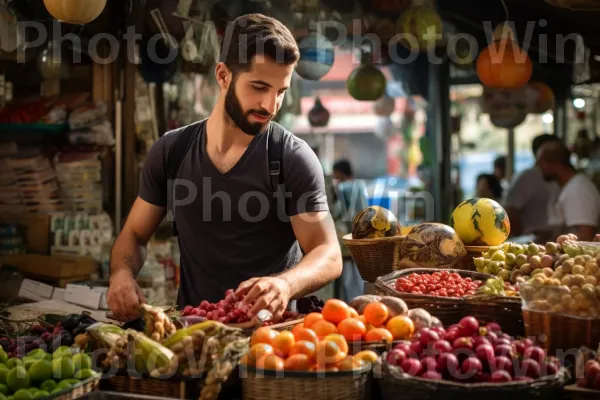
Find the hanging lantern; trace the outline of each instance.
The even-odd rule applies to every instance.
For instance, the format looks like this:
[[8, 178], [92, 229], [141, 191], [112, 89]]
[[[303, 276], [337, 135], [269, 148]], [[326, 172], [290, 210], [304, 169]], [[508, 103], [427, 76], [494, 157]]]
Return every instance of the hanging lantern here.
[[515, 38], [514, 33], [507, 24], [502, 24], [497, 26], [494, 32], [494, 42], [481, 52], [477, 60], [477, 74], [483, 85], [494, 88], [501, 88], [505, 89], [520, 88], [527, 84], [532, 74], [532, 64], [531, 60], [525, 51], [520, 48]]
[[553, 92], [551, 88], [546, 84], [542, 82], [530, 82], [529, 87], [536, 91], [539, 97], [533, 107], [532, 112], [536, 114], [540, 114], [544, 113], [549, 110], [554, 108], [555, 101]]
[[385, 94], [387, 83], [387, 81], [384, 75], [378, 68], [373, 65], [370, 55], [363, 53], [361, 59], [361, 65], [352, 71], [347, 81], [347, 88], [350, 95], [357, 100], [362, 101], [375, 101]]
[[442, 20], [434, 8], [429, 6], [427, 1], [421, 0], [415, 0], [412, 7], [408, 8], [400, 17], [397, 22], [398, 32], [408, 36], [401, 39], [403, 45], [411, 50], [420, 51], [424, 51], [434, 47], [441, 41], [443, 30]]
[[107, 0], [88, 0], [84, 1], [78, 0], [44, 0], [44, 4], [48, 12], [56, 19], [62, 22], [81, 25], [89, 23], [97, 18], [102, 12], [106, 5]]
[[522, 123], [526, 119], [527, 113], [523, 110], [517, 107], [511, 107], [513, 108], [503, 110], [502, 112], [490, 113], [490, 122], [496, 127], [509, 129], [514, 128]]
[[395, 108], [395, 99], [386, 94], [375, 102], [373, 108], [375, 114], [379, 116], [387, 117], [391, 115]]
[[319, 97], [316, 97], [314, 105], [309, 112], [308, 115], [309, 122], [312, 127], [323, 127], [327, 126], [330, 116], [329, 112], [322, 104]]
[[49, 81], [60, 80], [63, 74], [63, 61], [60, 55], [60, 51], [55, 50], [54, 43], [51, 39], [44, 50], [38, 55], [37, 60], [38, 69], [43, 79]]
[[334, 50], [333, 45], [326, 37], [315, 31], [314, 31], [299, 41], [298, 45], [300, 54], [300, 58], [295, 70], [303, 79], [318, 81], [330, 71], [334, 62]]

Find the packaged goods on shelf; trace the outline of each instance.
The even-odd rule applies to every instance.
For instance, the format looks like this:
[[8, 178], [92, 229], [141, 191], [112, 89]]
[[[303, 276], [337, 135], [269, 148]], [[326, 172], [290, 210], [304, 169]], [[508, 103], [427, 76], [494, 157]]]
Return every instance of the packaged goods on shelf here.
[[60, 190], [61, 198], [67, 210], [76, 211], [82, 211], [91, 214], [97, 214], [102, 212], [102, 186], [100, 182], [102, 178], [102, 166], [100, 160], [98, 160], [98, 153], [93, 152], [91, 153], [78, 153], [60, 154], [55, 157], [55, 163], [57, 176], [60, 183]]

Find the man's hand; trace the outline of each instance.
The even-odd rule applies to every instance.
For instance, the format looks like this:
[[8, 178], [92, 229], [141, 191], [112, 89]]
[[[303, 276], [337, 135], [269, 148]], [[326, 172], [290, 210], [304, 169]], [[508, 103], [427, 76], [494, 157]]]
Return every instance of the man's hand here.
[[241, 283], [236, 291], [236, 295], [245, 295], [243, 303], [247, 305], [254, 303], [254, 305], [249, 312], [250, 317], [255, 316], [260, 310], [265, 309], [269, 310], [273, 315], [273, 319], [277, 320], [282, 316], [287, 307], [289, 301], [292, 295], [290, 285], [285, 279], [277, 277], [265, 277], [261, 278], [253, 278]]
[[124, 269], [112, 274], [110, 281], [110, 285], [107, 294], [107, 301], [109, 309], [113, 312], [116, 318], [121, 321], [130, 321], [140, 317], [139, 308], [140, 304], [147, 302], [139, 286], [133, 277], [132, 273], [128, 270]]

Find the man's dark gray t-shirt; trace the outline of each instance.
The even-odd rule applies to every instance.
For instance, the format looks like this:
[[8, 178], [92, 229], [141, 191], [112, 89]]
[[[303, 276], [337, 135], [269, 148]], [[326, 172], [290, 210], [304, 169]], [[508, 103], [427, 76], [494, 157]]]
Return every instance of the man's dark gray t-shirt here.
[[[199, 126], [200, 131], [181, 163], [177, 179], [188, 183], [175, 185], [176, 203], [190, 203], [186, 205], [176, 205], [175, 214], [181, 258], [180, 286], [177, 303], [180, 308], [186, 305], [196, 306], [203, 300], [215, 302], [223, 298], [227, 289], [235, 289], [242, 282], [250, 278], [273, 275], [292, 267], [300, 261], [302, 254], [289, 220], [279, 218], [270, 179], [268, 163], [268, 136], [266, 132], [255, 136], [242, 157], [232, 169], [224, 174], [217, 170], [206, 153], [206, 125], [203, 121]], [[291, 216], [307, 212], [328, 211], [322, 167], [316, 155], [306, 143], [272, 121], [267, 129], [283, 129], [283, 168], [288, 204], [287, 214]], [[139, 197], [149, 203], [163, 207], [167, 206], [166, 156], [171, 145], [184, 128], [164, 134], [151, 148], [143, 168]], [[192, 201], [182, 201], [192, 195]]]

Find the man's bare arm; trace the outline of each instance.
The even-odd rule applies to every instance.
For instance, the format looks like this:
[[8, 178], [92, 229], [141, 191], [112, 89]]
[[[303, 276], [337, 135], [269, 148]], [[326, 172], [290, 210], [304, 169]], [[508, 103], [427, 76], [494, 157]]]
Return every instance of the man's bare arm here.
[[578, 225], [569, 230], [571, 232], [575, 234], [580, 241], [593, 241], [599, 229], [595, 226], [583, 225]]

